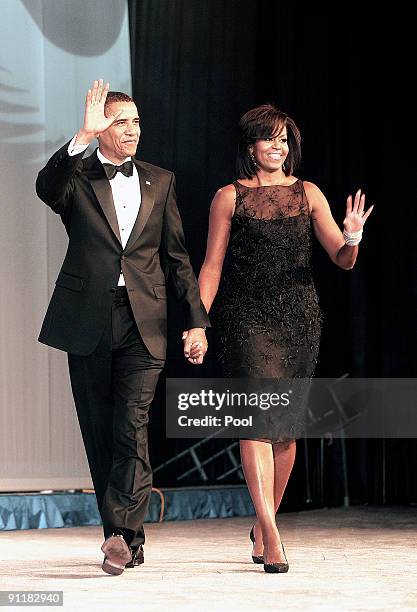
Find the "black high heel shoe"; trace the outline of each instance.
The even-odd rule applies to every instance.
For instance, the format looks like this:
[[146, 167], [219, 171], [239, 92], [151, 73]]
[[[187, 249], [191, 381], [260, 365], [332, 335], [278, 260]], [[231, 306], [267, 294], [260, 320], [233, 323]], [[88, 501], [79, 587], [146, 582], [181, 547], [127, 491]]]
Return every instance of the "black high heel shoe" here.
[[289, 566], [285, 552], [284, 546], [282, 543], [282, 547], [285, 559], [285, 564], [284, 562], [280, 562], [268, 564], [264, 564], [264, 571], [267, 573], [284, 573], [288, 572], [289, 568]]
[[[264, 559], [263, 556], [259, 555], [260, 556], [252, 555], [252, 559], [255, 564], [262, 564], [264, 563]], [[255, 544], [254, 527], [252, 527], [250, 533], [250, 539], [253, 544]]]

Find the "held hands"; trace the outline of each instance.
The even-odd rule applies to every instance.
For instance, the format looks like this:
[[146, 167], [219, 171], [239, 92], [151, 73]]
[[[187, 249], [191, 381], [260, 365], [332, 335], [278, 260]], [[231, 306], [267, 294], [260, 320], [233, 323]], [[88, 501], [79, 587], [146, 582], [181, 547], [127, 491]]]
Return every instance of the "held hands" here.
[[101, 133], [107, 129], [117, 119], [118, 115], [113, 115], [105, 116], [104, 107], [109, 89], [109, 82], [103, 86], [103, 79], [93, 81], [92, 89], [88, 90], [86, 97], [84, 120], [83, 128], [77, 133], [77, 144], [88, 144]]
[[198, 365], [203, 363], [204, 357], [207, 351], [208, 345], [204, 329], [202, 328], [194, 328], [183, 332], [182, 337], [184, 341], [184, 355], [188, 360], [188, 361], [194, 365]]
[[353, 203], [352, 202], [352, 197], [350, 194], [347, 199], [346, 216], [343, 222], [344, 230], [349, 233], [361, 232], [367, 219], [371, 213], [374, 207], [373, 205], [364, 213], [365, 203], [365, 193], [361, 194], [361, 188], [356, 193]]

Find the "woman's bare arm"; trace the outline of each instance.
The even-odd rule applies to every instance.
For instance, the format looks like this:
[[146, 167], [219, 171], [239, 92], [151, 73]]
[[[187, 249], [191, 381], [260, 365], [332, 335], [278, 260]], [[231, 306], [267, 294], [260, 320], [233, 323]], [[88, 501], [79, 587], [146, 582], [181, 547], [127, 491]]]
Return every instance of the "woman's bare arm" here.
[[199, 275], [199, 282], [201, 298], [208, 313], [209, 312], [218, 290], [226, 251], [230, 237], [231, 221], [234, 213], [236, 200], [236, 191], [233, 185], [227, 185], [216, 192], [211, 205], [206, 254], [204, 262]]

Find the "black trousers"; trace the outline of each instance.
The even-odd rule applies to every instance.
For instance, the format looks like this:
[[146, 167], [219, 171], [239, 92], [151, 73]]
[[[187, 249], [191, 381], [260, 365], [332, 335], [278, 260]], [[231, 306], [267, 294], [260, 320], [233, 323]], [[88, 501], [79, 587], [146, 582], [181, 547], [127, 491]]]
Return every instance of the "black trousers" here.
[[85, 357], [68, 354], [69, 369], [73, 395], [97, 500], [98, 508], [102, 519], [105, 539], [114, 531], [121, 532], [133, 549], [145, 542], [143, 524], [148, 508], [152, 485], [152, 472], [149, 460], [147, 428], [149, 407], [153, 399], [158, 379], [165, 361], [156, 359], [149, 353], [141, 338], [133, 317], [126, 288], [119, 287], [113, 290], [114, 297], [108, 323], [98, 346], [93, 353]]

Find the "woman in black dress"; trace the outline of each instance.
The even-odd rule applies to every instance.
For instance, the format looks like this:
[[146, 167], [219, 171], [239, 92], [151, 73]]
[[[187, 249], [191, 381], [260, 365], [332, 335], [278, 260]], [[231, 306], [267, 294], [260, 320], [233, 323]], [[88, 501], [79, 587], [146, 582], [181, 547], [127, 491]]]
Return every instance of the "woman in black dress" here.
[[[219, 347], [219, 356], [225, 376], [240, 378], [308, 378], [313, 375], [319, 347], [321, 316], [311, 271], [311, 238], [312, 230], [334, 263], [346, 270], [354, 267], [364, 224], [372, 209], [364, 212], [365, 196], [359, 189], [354, 198], [348, 196], [343, 234], [334, 221], [327, 200], [315, 184], [295, 178], [294, 173], [301, 158], [299, 130], [292, 119], [272, 105], [262, 105], [247, 112], [240, 121], [240, 139], [237, 162], [239, 179], [217, 191], [212, 203], [206, 256], [199, 278], [201, 298], [212, 319]], [[258, 519], [251, 531], [254, 562], [263, 563], [266, 572], [286, 572], [288, 566], [276, 522], [276, 515], [295, 460], [298, 414], [293, 414], [293, 434], [280, 436], [275, 429], [267, 439], [240, 440], [242, 466]]]

